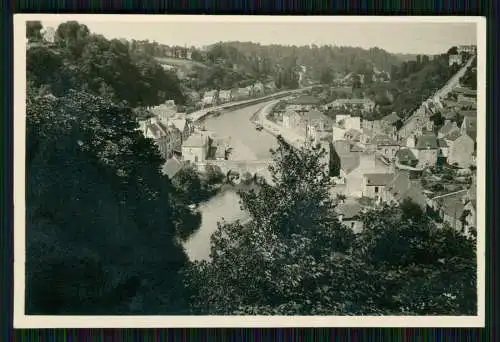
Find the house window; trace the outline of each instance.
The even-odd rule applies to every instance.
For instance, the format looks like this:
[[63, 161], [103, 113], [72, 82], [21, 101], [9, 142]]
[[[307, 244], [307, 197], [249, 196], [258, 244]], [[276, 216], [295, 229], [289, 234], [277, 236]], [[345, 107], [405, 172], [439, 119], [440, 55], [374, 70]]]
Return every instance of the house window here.
[[379, 187], [375, 187], [375, 193], [378, 193], [379, 191]]
[[198, 162], [198, 156], [195, 156], [195, 162]]

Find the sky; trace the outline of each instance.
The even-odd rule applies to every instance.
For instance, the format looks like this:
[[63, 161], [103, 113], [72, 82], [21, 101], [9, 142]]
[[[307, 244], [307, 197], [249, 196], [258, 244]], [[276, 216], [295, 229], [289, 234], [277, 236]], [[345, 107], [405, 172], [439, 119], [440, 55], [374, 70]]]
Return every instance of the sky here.
[[113, 17], [109, 20], [100, 19], [98, 14], [91, 17], [50, 17], [41, 19], [43, 25], [56, 28], [58, 24], [67, 20], [76, 20], [88, 27], [91, 32], [101, 34], [108, 38], [120, 38], [155, 41], [168, 45], [204, 46], [221, 41], [249, 41], [264, 44], [303, 45], [324, 45], [353, 46], [365, 48], [378, 47], [393, 53], [428, 54], [445, 53], [451, 46], [476, 44], [477, 31], [475, 22], [464, 22], [459, 19], [436, 22], [436, 19], [420, 22], [404, 20], [389, 23], [378, 21], [366, 22], [366, 18], [353, 22], [325, 20], [304, 17], [294, 22], [260, 17], [264, 21], [256, 21], [254, 17], [250, 22], [244, 18], [234, 16], [228, 19], [219, 18], [212, 20], [214, 16], [181, 17], [176, 15], [174, 20], [165, 20], [166, 16], [134, 16], [133, 20], [129, 20], [130, 16]]

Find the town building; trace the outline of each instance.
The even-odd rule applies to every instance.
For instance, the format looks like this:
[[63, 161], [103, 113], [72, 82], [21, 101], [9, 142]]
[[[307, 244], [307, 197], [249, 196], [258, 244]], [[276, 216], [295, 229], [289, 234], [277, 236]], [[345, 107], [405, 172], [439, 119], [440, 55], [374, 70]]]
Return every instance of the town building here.
[[453, 140], [449, 148], [449, 152], [447, 160], [449, 165], [455, 165], [461, 168], [467, 168], [473, 164], [473, 154], [475, 150], [474, 145], [474, 141], [469, 135], [465, 134], [461, 134], [457, 139]]
[[416, 204], [423, 210], [425, 210], [427, 205], [427, 199], [424, 193], [422, 188], [416, 183], [412, 182], [407, 174], [403, 173], [398, 173], [391, 181], [386, 184], [381, 193], [382, 201], [389, 203], [395, 204], [399, 204], [406, 200], [409, 200]]
[[394, 112], [384, 117], [380, 120], [381, 130], [386, 134], [394, 138], [396, 137], [397, 131], [401, 126], [402, 124], [402, 119]]
[[202, 99], [202, 102], [203, 106], [211, 106], [216, 104], [218, 99], [217, 97], [218, 95], [218, 91], [216, 90], [208, 90], [210, 91], [206, 91]]
[[363, 130], [365, 130], [370, 131], [373, 135], [380, 134], [384, 134], [383, 127], [381, 120], [368, 120], [364, 119], [362, 122], [362, 126]]
[[167, 159], [171, 158], [174, 152], [180, 152], [181, 147], [182, 143], [182, 133], [174, 126], [165, 124], [155, 116], [141, 123], [141, 129], [145, 137], [153, 140], [158, 147], [159, 151], [163, 158]]
[[418, 164], [418, 159], [414, 154], [410, 148], [402, 148], [397, 151], [395, 157], [397, 163], [407, 166], [414, 167]]
[[200, 132], [197, 132], [190, 136], [182, 145], [182, 156], [185, 161], [197, 163], [202, 162], [206, 160], [210, 145], [210, 138], [206, 135]]
[[219, 103], [226, 103], [231, 101], [232, 100], [231, 95], [231, 90], [220, 90], [218, 94], [218, 99]]
[[415, 148], [412, 152], [416, 151], [416, 156], [419, 160], [419, 164], [423, 166], [432, 166], [436, 165], [438, 156], [439, 148], [437, 138], [434, 134], [428, 133], [418, 137], [416, 143]]
[[372, 151], [376, 151], [382, 155], [389, 160], [393, 160], [397, 152], [400, 148], [400, 146], [398, 142], [386, 135], [380, 134], [374, 136], [371, 140], [367, 146], [368, 149]]
[[477, 49], [477, 47], [473, 45], [461, 45], [457, 47], [457, 51], [459, 54], [463, 53], [470, 54], [472, 55], [476, 53]]
[[475, 141], [476, 141], [477, 131], [477, 118], [472, 116], [465, 116], [462, 123], [460, 130], [461, 135], [465, 134], [467, 135]]
[[438, 138], [443, 138], [449, 134], [453, 131], [455, 131], [459, 132], [460, 130], [456, 122], [452, 122], [451, 120], [445, 120], [445, 122], [443, 126], [438, 130]]
[[363, 183], [362, 196], [374, 199], [378, 204], [382, 199], [382, 193], [384, 192], [385, 188], [392, 180], [396, 175], [392, 173], [366, 173], [363, 177]]
[[302, 95], [290, 101], [290, 105], [291, 104], [298, 106], [301, 110], [308, 111], [315, 109], [319, 106], [319, 99], [313, 96], [309, 95]]
[[358, 109], [364, 112], [371, 112], [375, 108], [375, 104], [372, 100], [368, 99], [338, 99], [324, 106], [326, 110], [335, 109], [340, 109], [344, 108], [349, 110]]
[[443, 222], [448, 223], [451, 227], [457, 231], [463, 231], [462, 216], [465, 208], [465, 204], [463, 202], [463, 198], [467, 191], [466, 189], [459, 191], [443, 195], [437, 196], [429, 200], [427, 204], [430, 210], [438, 214], [438, 216]]
[[167, 176], [170, 180], [174, 179], [179, 172], [183, 167], [183, 163], [175, 157], [171, 157], [173, 158], [169, 158], [163, 166], [162, 169], [162, 173]]
[[338, 218], [341, 223], [345, 226], [351, 229], [354, 233], [358, 234], [362, 232], [363, 228], [362, 212], [362, 208], [360, 204], [356, 202], [351, 202], [347, 203], [342, 203], [338, 205], [335, 209]]

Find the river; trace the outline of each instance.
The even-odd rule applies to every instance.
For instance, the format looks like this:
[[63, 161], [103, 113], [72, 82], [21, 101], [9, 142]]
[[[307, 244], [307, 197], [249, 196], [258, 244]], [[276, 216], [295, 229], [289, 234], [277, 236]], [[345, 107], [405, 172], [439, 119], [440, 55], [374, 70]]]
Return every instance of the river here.
[[[269, 159], [271, 156], [270, 149], [277, 146], [276, 138], [270, 134], [264, 131], [256, 131], [254, 124], [250, 120], [252, 116], [256, 111], [273, 101], [266, 102], [235, 110], [230, 112], [226, 112], [218, 117], [211, 117], [204, 120], [203, 124], [208, 130], [216, 133], [221, 136], [230, 137], [231, 144], [234, 148], [233, 158], [242, 160], [263, 159]], [[234, 189], [227, 189], [199, 207], [202, 217], [201, 227], [184, 245], [186, 252], [191, 260], [197, 260], [208, 259], [210, 252], [210, 238], [217, 228], [217, 223], [223, 219], [227, 222], [231, 222], [238, 219], [243, 220], [248, 218], [248, 214], [240, 209], [239, 197]]]

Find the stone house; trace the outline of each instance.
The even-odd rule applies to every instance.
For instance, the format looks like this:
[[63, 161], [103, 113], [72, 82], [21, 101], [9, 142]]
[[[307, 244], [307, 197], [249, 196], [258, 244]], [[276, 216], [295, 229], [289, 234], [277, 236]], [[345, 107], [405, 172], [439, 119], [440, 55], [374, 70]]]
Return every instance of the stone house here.
[[182, 145], [182, 156], [185, 161], [196, 163], [203, 162], [206, 160], [208, 152], [210, 145], [210, 138], [206, 135], [200, 132], [199, 132], [190, 136]]
[[380, 120], [381, 126], [381, 130], [386, 134], [390, 136], [395, 138], [398, 130], [402, 124], [402, 119], [394, 112], [384, 117]]
[[158, 147], [161, 155], [166, 159], [170, 159], [175, 152], [180, 152], [181, 147], [182, 143], [182, 134], [175, 126], [171, 125], [167, 125], [156, 117], [154, 117], [147, 120], [141, 127], [143, 132], [144, 136], [153, 140]]
[[396, 175], [392, 173], [367, 173], [363, 175], [362, 192], [362, 196], [375, 199], [377, 203], [382, 200], [382, 193], [385, 189], [386, 185], [390, 183], [390, 182]]
[[449, 155], [449, 147], [445, 139], [443, 138], [439, 138], [438, 141], [439, 150], [438, 157], [441, 157], [447, 159]]
[[406, 148], [402, 148], [397, 151], [395, 157], [396, 161], [401, 164], [413, 167], [417, 165], [418, 163], [418, 159], [411, 150], [412, 149]]
[[437, 138], [434, 134], [427, 133], [429, 134], [420, 135], [417, 139], [414, 151], [412, 148], [412, 151], [419, 160], [419, 164], [425, 166], [434, 166], [437, 162], [438, 155], [439, 149]]
[[344, 108], [348, 110], [353, 110], [358, 109], [364, 112], [372, 112], [375, 107], [375, 102], [369, 99], [338, 99], [324, 106], [326, 110], [334, 109], [340, 109]]
[[386, 159], [390, 160], [394, 159], [397, 152], [400, 148], [399, 143], [393, 139], [386, 135], [377, 135], [372, 138], [369, 144], [369, 149], [376, 151], [383, 155]]

